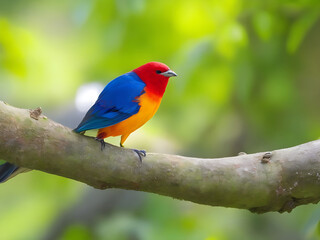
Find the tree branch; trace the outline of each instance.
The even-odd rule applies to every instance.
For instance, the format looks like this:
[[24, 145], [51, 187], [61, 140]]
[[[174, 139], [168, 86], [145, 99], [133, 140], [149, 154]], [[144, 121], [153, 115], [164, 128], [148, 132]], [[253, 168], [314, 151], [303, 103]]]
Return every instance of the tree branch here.
[[136, 153], [129, 149], [125, 149], [107, 144], [104, 150], [100, 151], [100, 143], [92, 138], [73, 133], [70, 129], [42, 116], [34, 118], [28, 110], [15, 108], [0, 101], [0, 158], [16, 165], [31, 169], [35, 169], [73, 179], [100, 189], [113, 188], [129, 189], [150, 192], [207, 205], [239, 208], [261, 213], [270, 211], [289, 212], [298, 205], [312, 203], [317, 203], [320, 199], [320, 140], [311, 142], [291, 148], [278, 150], [268, 153], [245, 154], [233, 157], [210, 159], [204, 159], [162, 154], [148, 153], [141, 164]]

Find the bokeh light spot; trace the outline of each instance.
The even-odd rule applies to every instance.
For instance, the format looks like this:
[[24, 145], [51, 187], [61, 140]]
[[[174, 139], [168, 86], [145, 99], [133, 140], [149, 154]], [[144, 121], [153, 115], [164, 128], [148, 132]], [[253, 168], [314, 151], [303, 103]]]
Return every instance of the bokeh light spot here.
[[94, 103], [98, 97], [104, 86], [102, 84], [95, 82], [94, 83], [90, 83], [80, 86], [77, 92], [75, 100], [75, 104], [78, 111], [82, 112], [86, 112]]

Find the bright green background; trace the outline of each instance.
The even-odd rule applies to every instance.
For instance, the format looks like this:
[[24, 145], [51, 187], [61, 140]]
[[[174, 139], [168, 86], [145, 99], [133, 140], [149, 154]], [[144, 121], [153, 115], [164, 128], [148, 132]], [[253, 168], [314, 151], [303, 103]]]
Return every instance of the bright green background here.
[[[83, 114], [75, 113], [74, 99], [78, 88], [84, 83], [99, 82], [104, 85], [113, 78], [149, 61], [161, 61], [170, 66], [180, 76], [171, 80], [159, 111], [148, 124], [128, 138], [126, 146], [151, 151], [171, 153], [202, 157], [217, 157], [235, 155], [242, 150], [249, 153], [287, 147], [317, 139], [320, 135], [320, 112], [319, 108], [320, 88], [320, 0], [270, 0], [266, 1], [234, 0], [216, 1], [122, 0], [113, 1], [93, 0], [40, 1], [30, 0], [0, 0], [0, 99], [18, 107], [31, 108], [41, 106], [47, 116], [70, 127], [75, 127]], [[271, 239], [317, 239], [320, 214], [320, 206], [312, 205], [299, 207], [289, 214], [270, 213], [262, 215], [251, 214], [250, 211], [203, 206], [156, 195], [126, 191], [95, 191], [80, 183], [35, 171], [19, 176], [0, 186], [0, 239], [76, 239], [151, 239], [182, 240]]]

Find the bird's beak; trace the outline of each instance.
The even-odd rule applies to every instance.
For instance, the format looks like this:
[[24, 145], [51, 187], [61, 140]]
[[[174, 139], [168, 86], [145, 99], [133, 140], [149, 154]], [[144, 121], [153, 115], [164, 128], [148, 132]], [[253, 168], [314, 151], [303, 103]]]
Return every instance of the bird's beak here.
[[178, 75], [173, 71], [169, 69], [168, 71], [160, 73], [162, 75], [166, 77], [174, 77]]

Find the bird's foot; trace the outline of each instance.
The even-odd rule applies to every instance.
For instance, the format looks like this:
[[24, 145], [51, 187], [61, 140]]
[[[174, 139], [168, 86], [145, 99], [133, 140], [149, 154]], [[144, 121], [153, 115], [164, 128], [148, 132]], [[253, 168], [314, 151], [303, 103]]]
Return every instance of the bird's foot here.
[[[144, 150], [131, 149], [136, 153], [137, 153], [137, 154], [139, 158], [140, 162], [142, 162], [142, 158], [145, 157], [146, 157], [146, 151]], [[120, 147], [124, 147], [122, 143], [120, 143]]]
[[146, 151], [142, 150], [132, 149], [135, 153], [136, 152], [139, 158], [140, 162], [142, 162], [142, 158], [145, 157], [146, 157]]
[[103, 151], [103, 148], [104, 150], [106, 144], [104, 140], [105, 139], [95, 138], [95, 140], [101, 143], [101, 151]]

